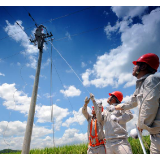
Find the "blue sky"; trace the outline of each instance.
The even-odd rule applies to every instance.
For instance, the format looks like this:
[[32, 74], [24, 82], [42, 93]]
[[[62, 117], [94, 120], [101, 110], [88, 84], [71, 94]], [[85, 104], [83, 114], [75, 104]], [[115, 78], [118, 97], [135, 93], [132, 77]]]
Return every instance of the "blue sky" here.
[[[62, 58], [59, 55], [56, 50], [52, 49], [52, 58], [57, 70], [53, 67], [52, 81], [53, 91], [50, 98], [50, 90], [51, 44], [45, 45], [43, 54], [38, 93], [33, 133], [32, 136], [31, 148], [41, 148], [53, 146], [53, 133], [52, 128], [50, 99], [52, 98], [53, 102], [54, 128], [54, 138], [56, 146], [61, 145], [87, 142], [87, 122], [81, 112], [85, 97], [90, 95], [87, 90], [95, 95], [95, 98], [102, 101], [104, 106], [107, 106], [108, 93], [118, 90], [122, 92], [124, 96], [124, 102], [127, 101], [134, 91], [136, 79], [132, 75], [133, 66], [132, 61], [137, 59], [142, 55], [146, 53], [156, 53], [160, 58], [160, 44], [159, 46], [160, 34], [159, 30], [160, 26], [159, 7], [122, 7], [98, 6], [88, 9], [80, 11], [88, 6], [48, 6], [38, 6], [40, 7], [27, 6], [26, 8], [38, 24], [45, 22], [43, 25], [52, 33], [54, 38], [53, 45], [72, 67], [81, 79], [82, 84]], [[38, 56], [38, 51], [37, 47], [27, 41], [36, 29], [34, 23], [27, 13], [23, 6], [10, 6], [2, 7], [1, 5], [0, 10], [1, 15], [0, 22], [0, 46], [1, 50], [0, 61], [0, 142], [0, 149], [8, 148], [15, 149], [21, 149], [22, 147], [29, 107]], [[132, 129], [137, 120], [137, 109], [133, 109], [134, 119], [128, 123], [128, 132]], [[54, 19], [77, 11], [79, 12], [55, 20]], [[16, 21], [22, 26], [25, 32], [15, 23]], [[88, 106], [89, 113], [91, 110], [92, 102]], [[100, 26], [101, 28], [94, 30]], [[89, 31], [82, 34], [79, 33]], [[158, 69], [158, 75], [160, 74]]]

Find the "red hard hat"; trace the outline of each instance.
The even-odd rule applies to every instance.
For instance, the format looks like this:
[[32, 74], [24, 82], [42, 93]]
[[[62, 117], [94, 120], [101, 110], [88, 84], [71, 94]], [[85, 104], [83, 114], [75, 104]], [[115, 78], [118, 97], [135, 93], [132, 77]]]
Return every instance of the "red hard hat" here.
[[157, 71], [157, 70], [159, 66], [159, 57], [155, 54], [152, 53], [148, 53], [143, 55], [136, 61], [131, 62], [135, 65], [138, 63], [136, 62], [144, 62], [149, 65], [149, 66]]
[[119, 101], [121, 102], [123, 99], [123, 94], [119, 91], [115, 91], [111, 93], [109, 93], [109, 96], [113, 96], [112, 95], [116, 96]]

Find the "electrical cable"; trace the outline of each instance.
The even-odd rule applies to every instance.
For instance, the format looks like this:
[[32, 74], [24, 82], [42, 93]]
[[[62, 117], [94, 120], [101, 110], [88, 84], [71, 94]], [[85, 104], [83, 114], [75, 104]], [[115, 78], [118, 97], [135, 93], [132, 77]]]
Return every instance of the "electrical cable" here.
[[82, 81], [74, 70], [66, 60], [59, 51], [55, 48], [51, 42], [50, 42], [53, 47], [57, 52], [60, 56], [66, 63], [70, 68], [79, 80], [82, 84], [83, 86], [89, 94], [90, 94], [89, 90], [84, 86]]
[[[56, 20], [62, 18], [75, 14], [79, 12], [81, 12], [85, 10], [90, 9], [94, 7], [97, 7], [95, 6], [91, 6], [93, 7], [88, 7], [74, 12], [61, 16], [47, 21], [40, 23], [42, 24]], [[4, 36], [6, 37], [0, 38], [0, 40], [1, 40], [5, 39], [11, 36], [19, 33], [22, 32], [22, 31], [18, 32], [17, 32], [9, 36]], [[34, 27], [36, 26], [31, 26], [23, 30], [24, 31], [25, 31]], [[24, 9], [28, 12], [26, 9], [26, 8]]]
[[[82, 32], [70, 35], [72, 37], [80, 35], [86, 33], [91, 32], [97, 30], [101, 28], [104, 28], [104, 26], [99, 26], [101, 27], [97, 27], [89, 30], [83, 31]], [[68, 36], [64, 37], [58, 39], [53, 40], [55, 41], [58, 41], [68, 38]]]
[[[21, 29], [22, 31], [26, 33], [26, 36], [27, 34], [20, 24], [16, 21], [14, 17], [8, 12], [4, 6], [2, 6], [4, 9], [10, 16], [16, 23]], [[15, 32], [15, 34], [16, 34], [16, 33]], [[11, 36], [11, 35], [10, 34], [10, 36]]]
[[[52, 61], [54, 68], [58, 77], [61, 84], [64, 89], [65, 89], [62, 81], [56, 67], [54, 62]], [[73, 111], [74, 109], [70, 100], [68, 96], [66, 96], [67, 99], [72, 109]], [[80, 124], [80, 123], [76, 115], [75, 116], [76, 118], [78, 123]], [[83, 133], [84, 133], [84, 132], [81, 126], [80, 127], [81, 129]]]

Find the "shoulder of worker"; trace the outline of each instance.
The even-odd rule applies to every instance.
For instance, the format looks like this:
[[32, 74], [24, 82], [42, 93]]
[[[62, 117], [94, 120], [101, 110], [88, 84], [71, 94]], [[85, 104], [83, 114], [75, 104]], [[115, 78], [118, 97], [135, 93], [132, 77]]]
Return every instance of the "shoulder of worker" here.
[[159, 76], [156, 74], [151, 74], [145, 79], [144, 84], [145, 85], [149, 83], [154, 84], [158, 84], [156, 83], [160, 82], [160, 76]]

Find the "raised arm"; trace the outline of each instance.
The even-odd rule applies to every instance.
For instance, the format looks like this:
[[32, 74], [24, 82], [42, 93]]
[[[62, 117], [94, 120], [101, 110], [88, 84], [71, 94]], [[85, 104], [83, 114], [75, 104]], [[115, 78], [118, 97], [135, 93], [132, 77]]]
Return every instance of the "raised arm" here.
[[102, 105], [100, 106], [98, 106], [97, 102], [96, 102], [93, 94], [91, 92], [90, 95], [90, 99], [92, 100], [96, 114], [97, 120], [99, 122], [103, 125], [104, 125], [104, 116], [102, 112]]
[[132, 119], [133, 119], [133, 115], [130, 110], [125, 110], [127, 111], [121, 111], [122, 114], [123, 115], [117, 118], [119, 123], [121, 124], [125, 124], [126, 123]]
[[136, 95], [137, 89], [132, 96], [130, 100], [130, 101], [127, 102], [122, 104], [119, 104], [116, 106], [115, 107], [116, 110], [127, 110], [137, 107], [138, 103], [137, 102], [137, 93]]
[[85, 117], [87, 120], [87, 121], [91, 118], [91, 114], [90, 116], [89, 113], [87, 111], [87, 106], [90, 100], [90, 97], [89, 100], [87, 96], [85, 99], [84, 107], [83, 105], [82, 109], [82, 113]]

